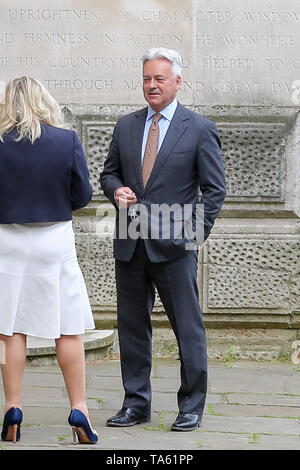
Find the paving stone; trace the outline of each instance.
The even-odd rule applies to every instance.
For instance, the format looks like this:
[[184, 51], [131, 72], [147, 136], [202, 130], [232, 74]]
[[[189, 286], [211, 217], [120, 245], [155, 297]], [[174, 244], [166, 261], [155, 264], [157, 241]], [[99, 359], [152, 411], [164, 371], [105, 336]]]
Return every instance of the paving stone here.
[[280, 407], [284, 406], [293, 407], [291, 406], [299, 407], [300, 411], [300, 395], [296, 396], [287, 395], [281, 394], [282, 395], [270, 394], [255, 393], [249, 394], [245, 393], [243, 394], [235, 393], [231, 393], [226, 396], [226, 402], [229, 404], [233, 404], [237, 403], [241, 404], [258, 405], [275, 405]]
[[202, 429], [217, 432], [230, 432], [237, 433], [241, 432], [254, 433], [265, 433], [277, 435], [295, 435], [300, 437], [300, 421], [294, 419], [272, 418], [268, 418], [253, 416], [254, 417], [236, 416], [233, 417], [229, 416], [213, 416], [207, 415], [203, 421]]
[[[209, 376], [209, 391], [216, 393], [241, 392], [251, 392], [255, 393], [258, 389], [262, 393], [269, 394], [282, 394], [286, 393], [286, 383], [284, 380], [280, 380], [280, 376], [278, 374], [274, 375], [270, 375], [266, 374], [266, 371], [249, 371], [245, 370], [229, 369], [225, 374], [222, 369], [219, 374], [215, 373], [213, 376], [212, 372]], [[299, 385], [300, 383], [300, 376], [299, 378]]]
[[198, 433], [196, 437], [199, 437], [196, 442], [199, 449], [204, 450], [249, 450], [247, 451], [256, 450], [299, 450], [299, 437], [289, 436], [282, 436], [272, 435], [268, 436], [259, 434], [237, 433], [225, 433], [205, 432]]
[[266, 406], [258, 405], [248, 405], [214, 404], [211, 409], [208, 406], [208, 415], [213, 413], [228, 416], [242, 416], [271, 417], [279, 417], [300, 419], [300, 407], [277, 406], [265, 405]]
[[[56, 450], [60, 447], [65, 448], [69, 446], [74, 447], [72, 433], [70, 426], [63, 426], [55, 425], [51, 426], [47, 426], [22, 426], [21, 431], [21, 440], [15, 444], [11, 442], [2, 442], [2, 447], [11, 450], [30, 450], [39, 449], [43, 450], [48, 449]], [[88, 448], [94, 448], [94, 445], [89, 445]]]
[[[179, 384], [179, 360], [156, 358], [153, 363], [151, 378], [153, 393], [152, 414], [150, 422], [127, 428], [111, 428], [106, 426], [106, 420], [118, 411], [122, 405], [123, 391], [120, 373], [120, 362], [116, 359], [104, 359], [87, 365], [87, 395], [91, 421], [99, 436], [99, 443], [95, 446], [73, 445], [71, 429], [67, 422], [70, 406], [60, 369], [56, 366], [26, 366], [24, 376], [23, 401], [24, 421], [22, 427], [22, 440], [17, 444], [1, 442], [0, 449], [29, 450], [47, 449], [58, 450], [158, 450], [217, 450], [300, 449], [300, 374], [292, 364], [240, 361], [234, 362], [228, 369], [223, 362], [213, 361], [209, 362], [209, 391], [205, 407], [202, 427], [192, 433], [174, 433], [169, 430], [178, 412], [177, 405], [177, 391]], [[1, 416], [3, 416], [4, 397], [2, 387], [0, 387]]]
[[299, 404], [300, 402], [300, 372], [297, 379], [298, 380], [291, 380], [287, 382], [285, 382], [285, 387], [286, 393], [298, 395], [299, 397]]

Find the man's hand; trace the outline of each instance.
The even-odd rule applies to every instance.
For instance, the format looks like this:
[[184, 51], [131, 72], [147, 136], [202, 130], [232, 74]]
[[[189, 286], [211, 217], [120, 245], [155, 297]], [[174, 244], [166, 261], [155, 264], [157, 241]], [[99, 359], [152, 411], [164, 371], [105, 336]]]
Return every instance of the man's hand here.
[[128, 187], [120, 187], [116, 190], [115, 195], [115, 200], [119, 208], [127, 208], [131, 206], [133, 204], [137, 202], [137, 199], [135, 193]]

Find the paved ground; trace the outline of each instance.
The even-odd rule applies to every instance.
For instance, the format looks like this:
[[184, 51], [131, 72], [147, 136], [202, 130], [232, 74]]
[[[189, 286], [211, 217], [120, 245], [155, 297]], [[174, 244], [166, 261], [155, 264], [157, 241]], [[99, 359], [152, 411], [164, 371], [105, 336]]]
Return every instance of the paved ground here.
[[[0, 449], [32, 449], [105, 450], [152, 450], [202, 450], [260, 450], [300, 450], [300, 369], [290, 363], [280, 363], [241, 361], [229, 363], [209, 361], [209, 392], [202, 427], [197, 431], [185, 433], [170, 432], [170, 427], [177, 414], [176, 392], [179, 385], [179, 361], [172, 359], [154, 359], [152, 377], [153, 399], [152, 422], [128, 428], [110, 428], [105, 426], [106, 419], [118, 410], [122, 401], [122, 390], [119, 361], [115, 359], [106, 359], [87, 366], [87, 393], [91, 419], [100, 436], [98, 444], [93, 446], [72, 444], [71, 430], [67, 423], [69, 404], [60, 370], [57, 366], [41, 367], [28, 366], [25, 370], [23, 404], [24, 418], [21, 441], [15, 444], [0, 441]], [[3, 405], [3, 392], [1, 386], [0, 403]], [[3, 406], [1, 407], [1, 416], [3, 416]]]

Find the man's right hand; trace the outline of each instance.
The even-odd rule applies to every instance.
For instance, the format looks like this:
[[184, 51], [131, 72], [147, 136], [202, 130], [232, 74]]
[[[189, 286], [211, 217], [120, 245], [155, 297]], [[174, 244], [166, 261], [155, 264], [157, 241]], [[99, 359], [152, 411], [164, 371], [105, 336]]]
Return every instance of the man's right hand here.
[[128, 187], [120, 187], [116, 190], [115, 195], [115, 201], [119, 208], [127, 208], [129, 207], [133, 204], [137, 202], [137, 198], [134, 192]]

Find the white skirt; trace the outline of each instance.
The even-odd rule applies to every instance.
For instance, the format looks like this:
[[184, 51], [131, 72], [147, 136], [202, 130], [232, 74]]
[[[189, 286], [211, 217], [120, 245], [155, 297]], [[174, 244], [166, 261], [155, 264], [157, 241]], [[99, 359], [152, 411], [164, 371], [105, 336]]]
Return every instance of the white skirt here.
[[95, 328], [92, 312], [84, 280], [77, 259], [72, 221], [34, 223], [18, 224], [0, 224], [0, 333], [11, 336], [16, 333], [52, 339], [58, 338], [62, 335], [72, 335], [83, 334], [86, 330]]

